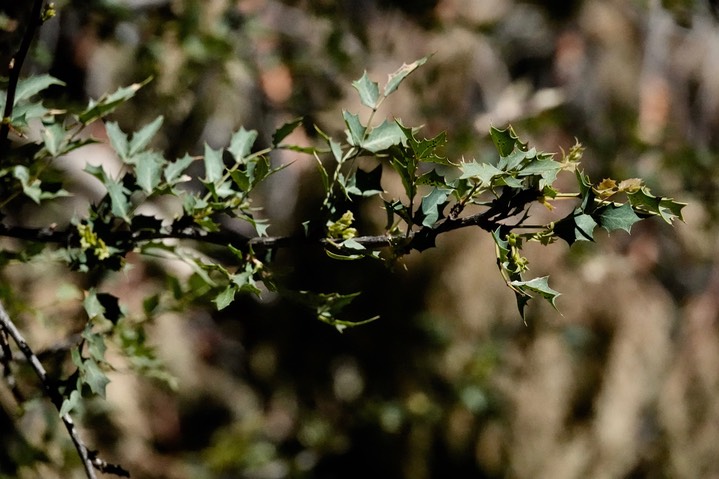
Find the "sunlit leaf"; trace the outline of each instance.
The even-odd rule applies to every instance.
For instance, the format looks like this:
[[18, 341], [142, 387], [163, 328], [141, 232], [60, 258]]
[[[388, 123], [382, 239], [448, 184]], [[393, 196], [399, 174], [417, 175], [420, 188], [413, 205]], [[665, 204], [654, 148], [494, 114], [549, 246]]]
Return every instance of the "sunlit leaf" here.
[[368, 151], [375, 153], [385, 150], [394, 145], [402, 144], [406, 139], [405, 134], [396, 122], [389, 122], [385, 120], [385, 121], [375, 128], [371, 129], [365, 140], [361, 143], [361, 147]]
[[246, 130], [242, 128], [233, 134], [231, 140], [228, 150], [237, 163], [241, 163], [250, 153], [253, 145], [258, 135], [257, 130]]
[[362, 77], [351, 84], [359, 93], [361, 103], [366, 106], [373, 109], [376, 108], [379, 98], [379, 91], [378, 84], [370, 80], [365, 70]]
[[146, 147], [159, 130], [163, 122], [163, 116], [158, 116], [154, 121], [148, 124], [138, 131], [133, 134], [132, 139], [129, 145], [129, 149], [128, 156], [132, 157], [138, 153]]
[[629, 233], [631, 230], [632, 225], [640, 220], [629, 203], [627, 203], [620, 206], [618, 206], [611, 204], [604, 207], [599, 215], [599, 222], [603, 228], [610, 232], [619, 229], [623, 230]]
[[224, 169], [224, 165], [222, 157], [222, 151], [213, 149], [209, 145], [205, 144], [204, 153], [205, 177], [205, 181], [212, 183], [216, 182], [222, 178]]
[[390, 75], [384, 89], [384, 95], [388, 96], [394, 92], [405, 78], [413, 72], [420, 66], [426, 63], [431, 56], [431, 55], [422, 58], [410, 64], [404, 64], [396, 71]]

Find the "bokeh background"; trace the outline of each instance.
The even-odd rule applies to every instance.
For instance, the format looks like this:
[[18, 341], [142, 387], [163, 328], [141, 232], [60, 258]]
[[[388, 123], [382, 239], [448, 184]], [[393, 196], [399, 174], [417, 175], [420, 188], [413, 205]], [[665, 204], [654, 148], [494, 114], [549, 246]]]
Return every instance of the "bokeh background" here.
[[[58, 17], [44, 25], [28, 73], [50, 72], [68, 84], [51, 92], [55, 102], [83, 104], [115, 88], [153, 76], [154, 80], [113, 116], [127, 132], [163, 114], [166, 120], [156, 143], [170, 158], [201, 153], [203, 142], [221, 148], [239, 126], [260, 130], [260, 143], [269, 144], [274, 129], [299, 115], [306, 119], [290, 140], [300, 144], [316, 141], [312, 123], [336, 135], [343, 129], [341, 110], [361, 110], [351, 83], [365, 70], [378, 82], [400, 66], [433, 52], [431, 60], [407, 80], [380, 113], [424, 126], [426, 136], [449, 131], [448, 157], [491, 159], [488, 127], [511, 123], [520, 136], [544, 151], [567, 150], [577, 139], [586, 146], [584, 167], [593, 179], [643, 177], [654, 191], [689, 203], [684, 222], [673, 228], [656, 219], [636, 224], [631, 233], [597, 234], [597, 243], [528, 248], [533, 275], [551, 274], [561, 314], [536, 303], [523, 324], [497, 271], [492, 240], [482, 231], [456, 231], [441, 238], [436, 249], [409, 256], [393, 271], [374, 263], [332, 263], [319, 250], [289, 249], [277, 258], [286, 282], [301, 289], [363, 293], [348, 313], [351, 320], [381, 315], [374, 323], [339, 334], [298, 305], [272, 294], [241, 298], [219, 314], [198, 300], [180, 314], [164, 314], [147, 326], [148, 339], [177, 381], [177, 390], [119, 367], [112, 375], [106, 402], [91, 403], [81, 421], [88, 443], [141, 479], [279, 478], [719, 478], [719, 279], [717, 229], [719, 166], [719, 25], [712, 2], [597, 0], [556, 1], [476, 0], [57, 0]], [[62, 429], [46, 425], [52, 410], [40, 399], [30, 403], [14, 427], [9, 420], [16, 406], [3, 383], [0, 387], [0, 463], [4, 477], [82, 477]], [[2, 294], [29, 305], [21, 319], [33, 343], [48, 348], [68, 333], [80, 308], [69, 284], [85, 284], [57, 265], [5, 267]], [[274, 235], [296, 232], [317, 207], [319, 179], [312, 158], [282, 152], [273, 161], [294, 164], [272, 178], [258, 196]], [[118, 295], [131, 313], [148, 294], [165, 289], [163, 267], [182, 277], [181, 267], [133, 259], [133, 270], [99, 278], [99, 289]], [[69, 214], [103, 192], [78, 173], [75, 201], [19, 213], [31, 224]], [[88, 161], [116, 162], [105, 143], [74, 152], [60, 164], [70, 170]], [[378, 204], [370, 203], [359, 219], [370, 231], [385, 220]], [[5, 6], [11, 17], [23, 19], [25, 6]], [[103, 126], [94, 124], [92, 133], [102, 139]]]

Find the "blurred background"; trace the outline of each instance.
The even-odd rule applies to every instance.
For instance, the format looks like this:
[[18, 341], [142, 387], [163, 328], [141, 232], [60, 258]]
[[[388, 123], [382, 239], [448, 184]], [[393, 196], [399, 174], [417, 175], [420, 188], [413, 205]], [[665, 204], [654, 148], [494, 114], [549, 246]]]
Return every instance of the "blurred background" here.
[[[259, 148], [270, 144], [274, 129], [300, 115], [306, 120], [289, 140], [307, 145], [317, 140], [312, 123], [337, 136], [343, 128], [341, 110], [361, 111], [352, 83], [365, 71], [380, 83], [403, 63], [434, 54], [386, 103], [379, 115], [399, 118], [430, 136], [447, 129], [449, 158], [492, 160], [488, 127], [512, 124], [520, 136], [543, 151], [567, 150], [577, 139], [586, 146], [583, 166], [593, 179], [643, 177], [655, 193], [686, 202], [685, 221], [673, 228], [656, 219], [636, 224], [631, 234], [596, 234], [597, 243], [528, 248], [532, 276], [550, 275], [561, 313], [533, 303], [525, 326], [496, 268], [492, 239], [482, 231], [457, 231], [443, 236], [435, 249], [409, 256], [393, 272], [376, 263], [331, 262], [321, 251], [290, 249], [279, 254], [277, 268], [290, 286], [317, 291], [362, 292], [347, 319], [361, 320], [379, 313], [381, 320], [340, 334], [294, 303], [270, 294], [240, 298], [221, 313], [196, 300], [181, 314], [164, 314], [147, 327], [148, 339], [177, 381], [177, 390], [119, 367], [111, 376], [107, 402], [91, 403], [81, 421], [87, 442], [140, 479], [281, 478], [719, 478], [719, 268], [716, 262], [719, 166], [719, 26], [712, 1], [598, 0], [553, 1], [473, 0], [57, 0], [58, 17], [43, 25], [28, 73], [49, 72], [68, 84], [51, 92], [54, 102], [80, 105], [118, 87], [153, 76], [154, 80], [112, 117], [128, 132], [162, 114], [166, 119], [156, 143], [171, 158], [202, 153], [203, 143], [223, 147], [239, 126], [260, 130]], [[6, 464], [5, 477], [83, 477], [62, 430], [47, 427], [44, 417], [53, 411], [39, 399], [28, 404], [16, 432], [2, 413], [0, 465]], [[3, 296], [11, 294], [30, 305], [22, 318], [33, 344], [50, 347], [80, 312], [77, 299], [58, 283], [84, 284], [58, 266], [8, 267], [3, 273]], [[322, 199], [313, 158], [285, 152], [272, 157], [275, 163], [295, 163], [269, 180], [256, 199], [276, 236], [297, 231]], [[166, 287], [164, 266], [129, 257], [133, 270], [100, 278], [100, 290], [119, 295], [130, 312], [140, 310], [143, 298]], [[60, 162], [64, 168], [81, 168], [84, 161], [116, 161], [105, 144], [82, 148]], [[61, 203], [21, 213], [30, 225], [82, 210], [77, 203]], [[369, 203], [359, 217], [365, 231], [381, 228], [385, 219], [379, 203]], [[75, 202], [97, 199], [96, 186], [78, 174]], [[6, 412], [15, 407], [5, 385], [0, 385], [0, 404]], [[5, 10], [21, 22], [28, 8], [17, 2]], [[6, 22], [8, 52], [14, 26]], [[91, 132], [102, 139], [102, 124]]]

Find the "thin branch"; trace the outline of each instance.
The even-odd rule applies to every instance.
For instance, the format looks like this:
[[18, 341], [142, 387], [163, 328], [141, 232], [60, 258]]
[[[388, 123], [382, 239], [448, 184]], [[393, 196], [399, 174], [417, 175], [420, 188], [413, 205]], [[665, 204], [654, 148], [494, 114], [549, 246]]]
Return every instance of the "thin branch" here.
[[0, 128], [0, 155], [4, 154], [9, 145], [9, 139], [10, 123], [14, 106], [16, 90], [20, 75], [21, 70], [37, 30], [42, 23], [42, 15], [44, 0], [35, 0], [33, 6], [29, 22], [17, 52], [10, 61], [9, 68], [9, 80], [4, 111]]
[[[37, 376], [46, 395], [51, 401], [59, 412], [63, 402], [63, 397], [51, 383], [43, 366], [7, 313], [4, 307], [0, 301], [0, 326], [5, 334], [11, 337], [25, 357]], [[69, 414], [65, 413], [60, 416], [63, 423], [81, 459], [86, 475], [90, 479], [97, 479], [95, 468], [101, 471], [111, 471], [118, 476], [129, 477], [129, 473], [119, 466], [109, 464], [97, 458], [95, 451], [90, 451], [79, 436], [73, 420]]]

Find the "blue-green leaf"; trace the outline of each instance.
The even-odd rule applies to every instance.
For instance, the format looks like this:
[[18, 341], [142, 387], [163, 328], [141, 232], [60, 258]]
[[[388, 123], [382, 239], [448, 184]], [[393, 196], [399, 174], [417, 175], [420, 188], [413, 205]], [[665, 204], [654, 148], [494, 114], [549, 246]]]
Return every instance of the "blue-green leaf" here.
[[222, 151], [212, 149], [209, 145], [205, 144], [204, 154], [205, 176], [205, 181], [212, 183], [216, 182], [222, 178], [224, 169], [224, 165], [222, 157]]
[[627, 203], [620, 206], [613, 205], [609, 205], [601, 210], [599, 217], [601, 226], [610, 232], [614, 230], [621, 229], [629, 233], [630, 233], [632, 225], [640, 220], [629, 203]]
[[121, 130], [116, 122], [107, 122], [105, 125], [106, 132], [110, 141], [111, 146], [125, 163], [129, 157], [129, 144], [127, 135], [123, 132]]
[[361, 143], [361, 147], [368, 151], [375, 153], [385, 150], [394, 145], [402, 144], [406, 139], [405, 133], [396, 122], [389, 122], [385, 120], [382, 124], [372, 129], [366, 139]]
[[258, 132], [254, 130], [245, 130], [243, 127], [232, 135], [230, 146], [228, 150], [237, 163], [241, 163], [249, 154], [258, 135]]
[[379, 99], [379, 91], [378, 84], [375, 82], [370, 80], [366, 71], [365, 71], [362, 77], [351, 84], [359, 93], [361, 103], [369, 108], [376, 109]]
[[429, 59], [431, 55], [422, 58], [410, 64], [404, 64], [395, 72], [389, 75], [388, 81], [384, 89], [384, 95], [388, 96], [395, 91], [403, 80], [420, 66], [424, 64]]
[[132, 139], [129, 145], [129, 150], [128, 155], [131, 157], [138, 153], [146, 147], [159, 130], [163, 122], [163, 116], [158, 116], [155, 120], [133, 134]]

